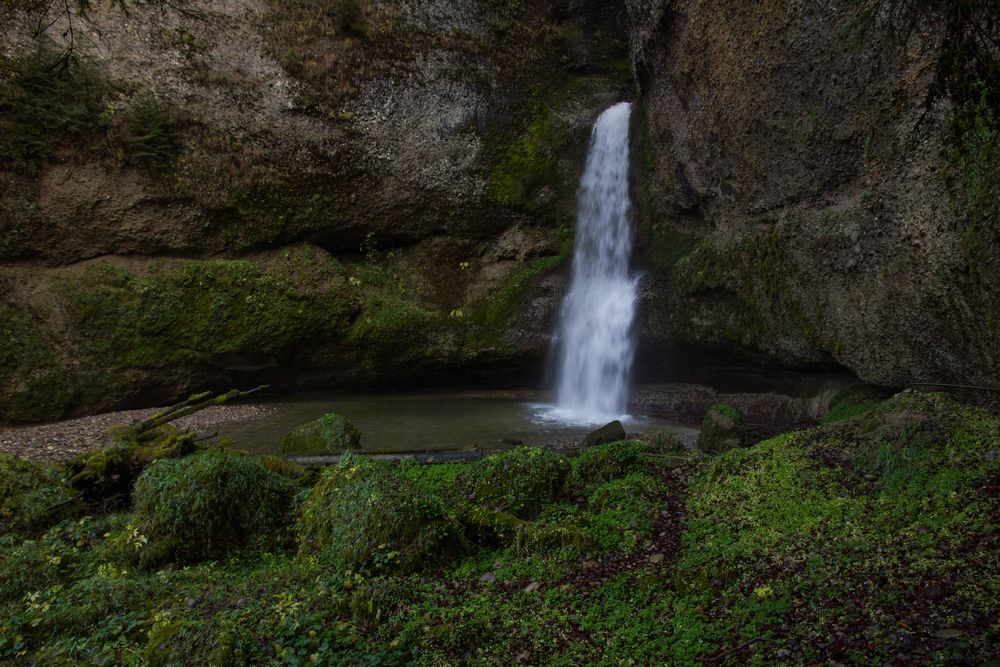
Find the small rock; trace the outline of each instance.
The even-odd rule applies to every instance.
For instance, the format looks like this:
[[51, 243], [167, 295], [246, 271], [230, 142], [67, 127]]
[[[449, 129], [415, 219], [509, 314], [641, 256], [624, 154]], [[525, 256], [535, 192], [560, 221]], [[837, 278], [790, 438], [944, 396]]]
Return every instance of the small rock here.
[[247, 603], [246, 599], [242, 597], [241, 597], [236, 601], [235, 605], [237, 609], [242, 609], [246, 607]]
[[787, 658], [790, 656], [790, 652], [786, 649], [782, 648], [782, 649], [777, 650], [775, 654], [777, 658]]
[[532, 581], [522, 590], [526, 593], [531, 593], [536, 591], [540, 588], [541, 584], [536, 581]]
[[653, 553], [648, 558], [649, 562], [653, 564], [657, 564], [663, 562], [665, 557], [663, 553]]
[[523, 664], [529, 661], [529, 656], [527, 652], [523, 652], [515, 656], [515, 662], [519, 664]]
[[491, 572], [487, 572], [480, 577], [480, 582], [487, 584], [494, 584], [497, 579], [495, 575]]
[[934, 637], [941, 639], [954, 639], [962, 636], [965, 634], [963, 630], [955, 628], [948, 628], [939, 630], [934, 633]]
[[187, 598], [187, 599], [185, 603], [188, 608], [194, 608], [196, 604], [196, 602], [195, 598]]

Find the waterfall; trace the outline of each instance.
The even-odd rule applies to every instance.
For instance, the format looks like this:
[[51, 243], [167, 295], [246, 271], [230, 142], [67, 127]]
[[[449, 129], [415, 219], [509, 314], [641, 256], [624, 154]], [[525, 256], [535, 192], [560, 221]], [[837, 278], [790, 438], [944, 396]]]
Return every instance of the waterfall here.
[[593, 128], [586, 164], [579, 191], [576, 235], [570, 287], [562, 305], [560, 323], [555, 342], [556, 382], [556, 405], [552, 415], [562, 420], [579, 423], [601, 423], [621, 417], [627, 412], [629, 379], [634, 353], [631, 331], [636, 308], [637, 280], [630, 270], [633, 241], [629, 187], [629, 122], [632, 104], [623, 102], [610, 107], [601, 114]]

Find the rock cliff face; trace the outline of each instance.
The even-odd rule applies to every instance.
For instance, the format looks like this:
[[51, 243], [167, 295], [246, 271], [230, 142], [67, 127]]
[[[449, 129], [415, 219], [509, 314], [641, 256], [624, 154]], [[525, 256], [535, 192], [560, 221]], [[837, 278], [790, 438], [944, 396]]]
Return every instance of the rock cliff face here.
[[621, 99], [636, 99], [635, 173], [644, 281], [641, 338], [650, 358], [676, 343], [747, 355], [784, 366], [843, 365], [868, 381], [896, 386], [919, 381], [1000, 383], [1000, 259], [996, 210], [976, 212], [996, 189], [998, 121], [983, 110], [971, 130], [955, 122], [955, 103], [932, 93], [943, 40], [932, 28], [900, 38], [877, 24], [857, 40], [858, 3], [567, 0], [363, 1], [194, 0], [178, 5], [99, 6], [74, 22], [79, 65], [52, 68], [69, 31], [64, 15], [39, 40], [29, 37], [39, 18], [0, 4], [0, 365], [0, 421], [27, 421], [172, 398], [193, 389], [269, 382], [282, 389], [531, 380], [540, 373], [571, 247], [575, 189], [592, 122], [604, 107]]
[[[647, 244], [651, 278], [647, 283], [645, 333], [648, 341], [684, 341], [703, 346], [733, 349], [786, 364], [841, 364], [869, 382], [898, 386], [920, 381], [998, 384], [1000, 374], [1000, 246], [996, 213], [973, 212], [969, 190], [984, 187], [983, 173], [996, 167], [998, 133], [987, 108], [979, 110], [988, 131], [971, 136], [955, 123], [954, 100], [931, 96], [942, 55], [942, 35], [935, 29], [918, 29], [904, 38], [878, 23], [859, 35], [860, 3], [731, 2], [692, 1], [629, 3], [636, 23], [634, 47], [647, 117]], [[961, 151], [975, 154], [973, 169]]]
[[[0, 177], [0, 420], [23, 421], [166, 399], [198, 387], [269, 382], [281, 388], [408, 385], [462, 381], [520, 382], [540, 373], [552, 309], [561, 294], [561, 272], [571, 241], [575, 186], [591, 124], [604, 107], [634, 93], [624, 17], [612, 2], [485, 0], [468, 3], [395, 0], [389, 2], [229, 0], [202, 2], [95, 7], [87, 17], [50, 15], [56, 22], [41, 40], [28, 37], [39, 17], [5, 7]], [[65, 70], [54, 66], [72, 17], [81, 60]]]

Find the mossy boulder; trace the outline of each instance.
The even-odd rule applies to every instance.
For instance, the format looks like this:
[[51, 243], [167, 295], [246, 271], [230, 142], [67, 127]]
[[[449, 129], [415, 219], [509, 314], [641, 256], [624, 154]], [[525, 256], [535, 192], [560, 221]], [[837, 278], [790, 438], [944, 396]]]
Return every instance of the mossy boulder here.
[[620, 421], [614, 420], [587, 435], [580, 445], [584, 448], [594, 447], [617, 441], [625, 440], [627, 436]]
[[303, 424], [286, 435], [282, 443], [281, 450], [282, 454], [304, 454], [327, 455], [340, 454], [347, 450], [360, 450], [361, 434], [351, 422], [337, 413], [328, 413], [319, 419]]
[[134, 534], [130, 542], [141, 567], [152, 567], [170, 562], [184, 563], [223, 557], [233, 549], [247, 545], [254, 538], [272, 539], [282, 533], [288, 522], [288, 513], [295, 487], [283, 477], [269, 470], [252, 458], [229, 452], [216, 450], [180, 459], [161, 459], [148, 466], [136, 482], [133, 493], [134, 511]]
[[743, 445], [745, 425], [743, 417], [737, 408], [725, 403], [721, 403], [713, 406], [709, 409], [702, 421], [698, 442], [699, 450], [709, 453], [718, 453], [739, 447]]
[[461, 542], [459, 525], [450, 519], [441, 500], [435, 495], [420, 487], [391, 464], [349, 454], [338, 464], [327, 469], [301, 506], [297, 525], [300, 556], [314, 557], [334, 567], [349, 569], [412, 571], [425, 564], [441, 560]]
[[54, 466], [36, 463], [5, 454], [0, 454], [0, 535], [10, 532], [37, 534], [77, 512], [81, 506], [76, 493], [66, 481], [62, 470]]
[[618, 441], [583, 451], [573, 462], [574, 468], [580, 480], [585, 483], [605, 482], [648, 469], [648, 462], [644, 456], [646, 445], [640, 442], [632, 441]]
[[470, 502], [492, 510], [505, 512], [523, 519], [531, 518], [546, 504], [551, 502], [562, 494], [570, 467], [566, 457], [544, 449], [529, 447], [520, 447], [501, 454], [492, 455], [471, 464], [456, 477], [456, 489]]

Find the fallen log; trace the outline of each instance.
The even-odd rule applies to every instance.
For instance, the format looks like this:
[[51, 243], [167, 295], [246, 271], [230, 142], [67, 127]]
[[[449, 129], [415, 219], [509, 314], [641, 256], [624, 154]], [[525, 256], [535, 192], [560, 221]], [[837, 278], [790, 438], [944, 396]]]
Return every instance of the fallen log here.
[[245, 397], [266, 387], [262, 386], [248, 391], [234, 390], [215, 396], [210, 392], [195, 394], [180, 403], [168, 407], [146, 419], [112, 427], [108, 430], [103, 448], [83, 454], [69, 463], [70, 483], [89, 501], [115, 499], [129, 494], [134, 481], [147, 465], [160, 458], [177, 458], [210, 447], [205, 441], [209, 436], [200, 435], [193, 431], [182, 431], [169, 423], [210, 407], [223, 404], [233, 399]]
[[[373, 459], [397, 463], [408, 460], [412, 460], [420, 464], [429, 464], [455, 462], [469, 462], [478, 460], [494, 452], [480, 452], [457, 452], [368, 454], [357, 452]], [[345, 455], [303, 455], [286, 457], [286, 461], [299, 465], [307, 466], [320, 465], [337, 465]]]

